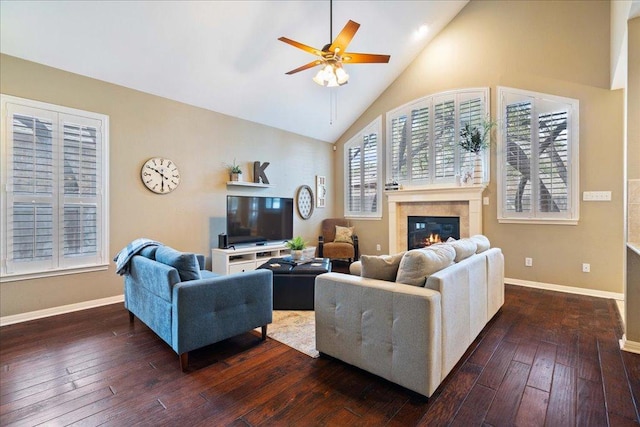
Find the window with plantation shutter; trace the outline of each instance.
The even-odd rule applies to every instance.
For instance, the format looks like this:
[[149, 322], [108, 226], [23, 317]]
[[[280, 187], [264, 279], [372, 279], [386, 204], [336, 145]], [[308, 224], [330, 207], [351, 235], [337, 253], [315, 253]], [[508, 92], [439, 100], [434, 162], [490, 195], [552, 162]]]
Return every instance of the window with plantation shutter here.
[[349, 140], [345, 145], [345, 175], [346, 187], [344, 204], [346, 217], [381, 217], [380, 199], [381, 195], [381, 144], [379, 136], [381, 131], [381, 118], [378, 118]]
[[[481, 127], [483, 120], [488, 118], [489, 106], [489, 88], [450, 91], [430, 96], [414, 101], [387, 113], [387, 165], [386, 182], [390, 183], [427, 185], [436, 184], [452, 184], [456, 182], [456, 177], [462, 175], [466, 169], [473, 169], [474, 158], [466, 153], [459, 145], [460, 139], [460, 131], [467, 123], [474, 127]], [[482, 182], [488, 182], [488, 150], [482, 153], [485, 173]]]
[[500, 87], [498, 91], [501, 120], [498, 142], [499, 180], [498, 184], [499, 196], [499, 221], [504, 222], [533, 222], [563, 224], [576, 224], [579, 217], [579, 173], [578, 169], [579, 113], [579, 104], [577, 100], [515, 89]]
[[7, 281], [101, 269], [108, 267], [107, 176], [108, 116], [2, 95], [1, 99], [2, 109], [2, 199], [1, 210], [2, 252], [0, 269], [2, 281]]

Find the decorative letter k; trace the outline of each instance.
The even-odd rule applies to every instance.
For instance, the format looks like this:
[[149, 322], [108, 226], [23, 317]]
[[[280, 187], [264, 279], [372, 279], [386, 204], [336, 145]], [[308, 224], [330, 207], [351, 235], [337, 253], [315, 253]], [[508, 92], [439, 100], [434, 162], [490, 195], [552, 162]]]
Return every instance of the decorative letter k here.
[[261, 165], [259, 161], [255, 161], [254, 164], [254, 182], [259, 184], [260, 180], [265, 184], [269, 184], [269, 181], [265, 173], [265, 169], [269, 166], [270, 162], [265, 162]]

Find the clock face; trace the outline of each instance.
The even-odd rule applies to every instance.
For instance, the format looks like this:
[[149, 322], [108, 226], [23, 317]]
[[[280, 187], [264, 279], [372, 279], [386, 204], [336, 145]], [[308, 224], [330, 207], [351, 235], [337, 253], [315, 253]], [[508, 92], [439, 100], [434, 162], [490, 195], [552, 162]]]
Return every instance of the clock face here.
[[141, 171], [141, 177], [144, 184], [148, 189], [158, 194], [164, 194], [169, 193], [175, 189], [180, 183], [180, 176], [178, 168], [173, 161], [164, 158], [154, 157], [145, 162]]
[[306, 185], [304, 185], [299, 188], [296, 200], [298, 211], [302, 219], [306, 219], [310, 218], [313, 212], [314, 208], [314, 199], [312, 191], [310, 187]]

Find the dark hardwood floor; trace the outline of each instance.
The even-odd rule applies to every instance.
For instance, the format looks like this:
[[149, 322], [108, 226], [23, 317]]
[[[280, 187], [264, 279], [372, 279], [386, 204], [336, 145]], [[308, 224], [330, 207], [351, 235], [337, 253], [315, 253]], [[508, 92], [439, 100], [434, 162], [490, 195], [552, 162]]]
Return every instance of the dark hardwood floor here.
[[428, 401], [411, 392], [365, 372], [329, 358], [313, 359], [269, 338], [263, 343], [256, 331], [190, 353], [190, 371], [181, 373], [177, 355], [137, 319], [132, 327], [122, 303], [0, 328], [0, 426], [75, 425], [87, 426], [172, 425], [325, 425], [400, 426], [423, 425], [621, 426], [637, 425], [640, 388], [640, 356], [620, 351], [618, 343], [622, 330], [614, 301], [512, 286], [506, 286], [506, 302], [435, 394]]

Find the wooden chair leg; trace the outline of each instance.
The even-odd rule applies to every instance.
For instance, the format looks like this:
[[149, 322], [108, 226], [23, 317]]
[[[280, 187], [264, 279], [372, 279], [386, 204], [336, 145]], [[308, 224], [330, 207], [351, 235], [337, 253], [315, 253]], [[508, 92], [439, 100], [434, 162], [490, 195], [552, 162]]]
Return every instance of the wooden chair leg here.
[[133, 323], [134, 321], [134, 315], [133, 313], [129, 311], [128, 314], [129, 312], [129, 319], [130, 323]]
[[188, 352], [186, 352], [179, 355], [180, 365], [181, 369], [183, 372], [186, 371], [188, 364]]
[[263, 341], [266, 340], [267, 336], [267, 325], [263, 325], [261, 328], [262, 332], [262, 339]]

